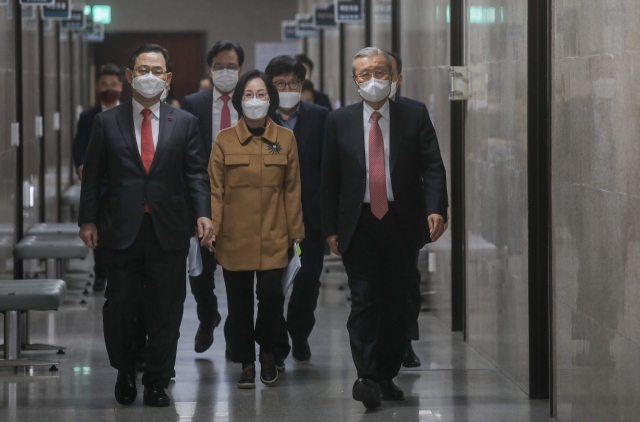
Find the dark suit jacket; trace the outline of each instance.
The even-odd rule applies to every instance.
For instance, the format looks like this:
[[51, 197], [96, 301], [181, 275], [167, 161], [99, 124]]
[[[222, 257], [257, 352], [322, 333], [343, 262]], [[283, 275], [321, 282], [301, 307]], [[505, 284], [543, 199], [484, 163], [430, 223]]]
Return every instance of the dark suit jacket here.
[[315, 89], [314, 94], [314, 104], [327, 108], [330, 111], [334, 110], [333, 109], [331, 102], [328, 96], [328, 95], [321, 91]]
[[[301, 179], [301, 185], [304, 226], [319, 232], [321, 228], [320, 205], [321, 166], [322, 158], [322, 150], [327, 116], [329, 112], [326, 108], [305, 102], [300, 102], [296, 124], [294, 128], [294, 132], [298, 145]], [[278, 124], [283, 124], [276, 114], [270, 117]]]
[[[122, 250], [130, 246], [136, 238], [144, 216], [146, 203], [148, 202], [155, 230], [163, 250], [188, 249], [193, 231], [188, 219], [186, 197], [190, 197], [197, 217], [211, 217], [210, 187], [204, 150], [197, 127], [197, 118], [161, 102], [158, 141], [153, 161], [148, 175], [145, 170], [136, 141], [131, 100], [98, 115], [95, 120], [83, 173], [79, 219], [79, 225], [96, 224], [98, 229], [98, 242], [100, 247]], [[101, 185], [106, 176], [107, 188], [104, 198], [104, 206], [100, 206], [100, 195]]]
[[74, 139], [72, 148], [73, 152], [73, 157], [76, 168], [77, 168], [85, 164], [87, 150], [95, 117], [102, 111], [102, 105], [99, 104], [81, 113], [77, 125], [77, 131]]
[[207, 157], [207, 163], [208, 163], [214, 139], [213, 138], [212, 116], [213, 110], [213, 88], [208, 90], [202, 91], [186, 96], [183, 100], [181, 106], [182, 110], [186, 111], [198, 118], [198, 127], [200, 134], [205, 146]]
[[394, 101], [401, 103], [405, 103], [415, 105], [417, 106], [426, 108], [426, 105], [422, 102], [406, 97], [398, 95], [396, 95]]
[[[409, 243], [418, 248], [429, 242], [427, 216], [438, 213], [446, 219], [448, 205], [445, 168], [441, 157], [437, 137], [426, 108], [390, 101], [390, 161], [391, 181], [396, 209], [403, 232]], [[338, 235], [339, 250], [342, 254], [347, 250], [359, 220], [366, 187], [365, 138], [363, 120], [363, 102], [332, 111], [328, 116], [323, 155], [322, 174], [322, 231], [324, 236]]]

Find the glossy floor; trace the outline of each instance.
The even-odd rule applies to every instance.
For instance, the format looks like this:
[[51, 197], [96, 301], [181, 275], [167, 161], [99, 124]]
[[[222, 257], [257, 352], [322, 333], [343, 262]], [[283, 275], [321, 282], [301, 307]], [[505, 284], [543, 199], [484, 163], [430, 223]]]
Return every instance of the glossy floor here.
[[[548, 401], [530, 401], [524, 393], [486, 360], [449, 331], [439, 320], [427, 313], [420, 315], [421, 339], [414, 346], [424, 365], [416, 370], [403, 370], [395, 381], [407, 394], [404, 402], [385, 402], [381, 408], [370, 412], [351, 398], [351, 388], [356, 376], [351, 358], [345, 325], [349, 309], [346, 290], [338, 289], [345, 277], [338, 272], [325, 275], [317, 312], [317, 323], [310, 342], [313, 354], [312, 363], [300, 366], [288, 358], [286, 370], [275, 387], [265, 387], [258, 382], [256, 390], [238, 390], [235, 384], [240, 374], [240, 365], [226, 361], [221, 327], [215, 331], [216, 338], [211, 350], [199, 355], [193, 351], [193, 339], [198, 325], [193, 297], [188, 293], [176, 367], [177, 377], [168, 391], [174, 402], [170, 408], [149, 408], [142, 405], [141, 394], [132, 406], [120, 406], [112, 396], [116, 372], [109, 366], [102, 334], [101, 315], [102, 295], [95, 293], [83, 297], [82, 290], [71, 290], [62, 309], [56, 313], [39, 313], [32, 316], [32, 341], [55, 342], [68, 346], [66, 355], [35, 353], [28, 355], [43, 358], [61, 358], [59, 373], [50, 373], [45, 367], [26, 370], [5, 369], [0, 372], [0, 422], [54, 422], [205, 421], [374, 421], [537, 422], [548, 421]], [[223, 283], [215, 291], [219, 296], [221, 312], [226, 317], [226, 302]], [[79, 304], [84, 297], [87, 303]]]

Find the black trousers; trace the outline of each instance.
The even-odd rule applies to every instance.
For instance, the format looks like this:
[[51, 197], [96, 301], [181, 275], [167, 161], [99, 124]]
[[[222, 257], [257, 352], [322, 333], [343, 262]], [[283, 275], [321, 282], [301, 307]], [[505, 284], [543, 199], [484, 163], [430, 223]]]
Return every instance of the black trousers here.
[[373, 215], [368, 204], [363, 204], [360, 219], [358, 225], [347, 251], [343, 255], [343, 260], [348, 276], [348, 282], [351, 292], [351, 312], [347, 323], [350, 339], [352, 355], [359, 377], [371, 377], [379, 379], [392, 379], [398, 374], [404, 353], [408, 320], [407, 293], [415, 268], [415, 249], [407, 244], [406, 238], [401, 231], [397, 215], [391, 202], [389, 211], [380, 221]]
[[291, 350], [288, 333], [294, 343], [304, 343], [310, 335], [315, 324], [315, 318], [314, 314], [317, 304], [321, 284], [320, 279], [322, 272], [324, 260], [324, 240], [319, 231], [306, 228], [305, 239], [300, 243], [301, 253], [301, 268], [293, 282], [292, 290], [288, 306], [286, 321], [286, 325], [279, 327], [277, 343], [273, 353], [286, 358]]
[[147, 368], [142, 381], [144, 385], [153, 385], [163, 388], [167, 388], [174, 371], [180, 327], [186, 293], [186, 258], [189, 250], [167, 251], [163, 250], [156, 235], [150, 215], [145, 214], [138, 236], [131, 246], [123, 250], [103, 249], [109, 280], [105, 294], [106, 301], [103, 308], [104, 337], [111, 365], [116, 369], [133, 371], [135, 367], [136, 347], [135, 333], [136, 329], [136, 308], [140, 307], [140, 293], [144, 306], [148, 337], [147, 348]]
[[200, 323], [211, 324], [218, 318], [218, 301], [214, 291], [215, 288], [214, 275], [217, 265], [214, 253], [210, 251], [204, 246], [200, 246], [203, 268], [202, 274], [195, 277], [189, 277], [191, 291], [197, 303], [197, 315]]
[[107, 277], [106, 269], [105, 267], [103, 254], [101, 248], [97, 248], [93, 250], [94, 258], [94, 269], [95, 279], [106, 279]]
[[415, 267], [413, 273], [412, 281], [409, 286], [407, 299], [409, 312], [408, 313], [408, 322], [407, 341], [417, 341], [419, 338], [419, 332], [418, 319], [420, 314], [421, 304], [420, 286], [421, 280], [421, 274], [418, 268], [418, 264], [419, 250], [415, 258]]
[[[259, 344], [262, 351], [272, 353], [277, 337], [277, 329], [285, 324], [283, 313], [285, 297], [282, 288], [283, 269], [260, 271], [230, 271], [223, 268], [223, 273], [227, 292], [228, 312], [226, 331], [227, 341], [230, 348], [232, 362], [247, 364], [255, 362], [255, 343]], [[258, 312], [254, 327], [254, 273], [257, 279], [255, 293], [258, 300]]]

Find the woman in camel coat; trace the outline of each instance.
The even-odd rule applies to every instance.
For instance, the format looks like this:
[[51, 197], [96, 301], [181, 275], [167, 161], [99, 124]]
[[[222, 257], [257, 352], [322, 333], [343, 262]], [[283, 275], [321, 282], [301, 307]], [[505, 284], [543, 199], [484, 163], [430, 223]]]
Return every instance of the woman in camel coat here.
[[[274, 123], [266, 116], [279, 107], [278, 91], [268, 77], [259, 71], [251, 71], [241, 78], [233, 94], [232, 102], [239, 114], [244, 116], [235, 126], [219, 132], [213, 146], [209, 167], [212, 195], [212, 217], [217, 260], [223, 268], [228, 301], [227, 339], [232, 361], [242, 364], [243, 372], [237, 388], [255, 388], [255, 341], [260, 345], [261, 381], [268, 385], [274, 384], [278, 376], [272, 353], [276, 338], [276, 328], [284, 325], [284, 296], [281, 283], [284, 269], [288, 263], [288, 250], [294, 242], [299, 243], [304, 236], [304, 227], [302, 221], [301, 189], [297, 145], [293, 132]], [[254, 301], [254, 274], [257, 278], [256, 293], [258, 301], [258, 313], [254, 329], [253, 319]]]

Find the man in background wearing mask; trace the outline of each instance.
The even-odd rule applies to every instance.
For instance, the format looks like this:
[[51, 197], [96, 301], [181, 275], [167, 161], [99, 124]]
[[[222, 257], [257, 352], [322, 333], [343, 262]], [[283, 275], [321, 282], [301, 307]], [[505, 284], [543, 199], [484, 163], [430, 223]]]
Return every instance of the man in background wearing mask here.
[[[186, 261], [193, 229], [187, 213], [187, 196], [195, 214], [198, 234], [203, 245], [210, 243], [213, 234], [209, 180], [204, 149], [197, 127], [197, 118], [161, 102], [160, 98], [170, 84], [172, 75], [168, 51], [159, 46], [147, 44], [137, 49], [131, 57], [126, 75], [133, 88], [133, 99], [96, 116], [89, 144], [83, 177], [79, 216], [80, 236], [88, 247], [102, 249], [109, 280], [103, 312], [104, 337], [111, 365], [119, 371], [114, 394], [120, 404], [131, 404], [137, 398], [135, 352], [134, 348], [135, 314], [141, 292], [145, 312], [148, 337], [146, 368], [142, 381], [144, 388], [144, 404], [156, 407], [170, 406], [170, 400], [165, 391], [174, 373], [179, 333], [186, 293], [185, 281]], [[106, 192], [101, 193], [106, 179]]]
[[[199, 130], [204, 143], [208, 162], [214, 141], [219, 131], [236, 125], [238, 121], [238, 113], [231, 104], [231, 98], [239, 78], [244, 60], [244, 52], [241, 46], [234, 41], [222, 40], [214, 45], [207, 54], [207, 61], [213, 82], [213, 88], [189, 95], [183, 99], [182, 109], [192, 114], [198, 118]], [[218, 311], [218, 303], [214, 291], [215, 286], [214, 275], [217, 266], [214, 254], [205, 247], [201, 247], [201, 254], [203, 266], [202, 275], [195, 277], [190, 277], [191, 290], [197, 303], [197, 313], [200, 323], [195, 338], [194, 350], [198, 353], [202, 353], [209, 349], [214, 340], [213, 330], [220, 324], [221, 317]]]
[[407, 301], [408, 288], [413, 281], [417, 252], [426, 243], [438, 240], [444, 231], [447, 206], [446, 174], [435, 131], [424, 108], [388, 100], [393, 76], [391, 59], [386, 53], [376, 47], [367, 47], [355, 55], [352, 66], [353, 78], [364, 101], [338, 109], [328, 115], [323, 154], [321, 191], [322, 205], [322, 231], [333, 253], [342, 256], [352, 297], [351, 311], [347, 324], [353, 358], [358, 374], [351, 396], [368, 408], [380, 407], [382, 400], [403, 400], [405, 394], [393, 381], [400, 369], [404, 353], [408, 318]]
[[[279, 330], [278, 342], [274, 348], [274, 358], [276, 366], [281, 372], [285, 367], [285, 360], [291, 350], [294, 361], [298, 363], [308, 363], [312, 357], [308, 339], [315, 323], [314, 313], [317, 303], [324, 257], [324, 243], [321, 233], [320, 204], [320, 190], [322, 147], [327, 116], [329, 112], [326, 108], [301, 101], [301, 92], [306, 70], [302, 64], [291, 56], [283, 55], [272, 59], [264, 71], [279, 91], [279, 107], [271, 117], [274, 122], [293, 131], [297, 142], [301, 176], [303, 219], [305, 230], [305, 239], [300, 243], [302, 266], [294, 281], [286, 318], [287, 325]], [[292, 341], [292, 351], [289, 343], [287, 329]]]
[[[96, 92], [100, 100], [100, 102], [92, 108], [81, 113], [77, 125], [77, 130], [76, 135], [73, 141], [73, 156], [78, 178], [82, 181], [83, 170], [86, 159], [86, 155], [94, 119], [100, 112], [111, 109], [119, 104], [119, 99], [123, 86], [121, 76], [121, 72], [118, 66], [113, 64], [105, 64], [100, 69], [96, 76]], [[93, 290], [97, 292], [104, 291], [106, 283], [107, 276], [100, 250], [96, 249], [94, 252], [94, 270], [95, 280], [93, 286]]]

